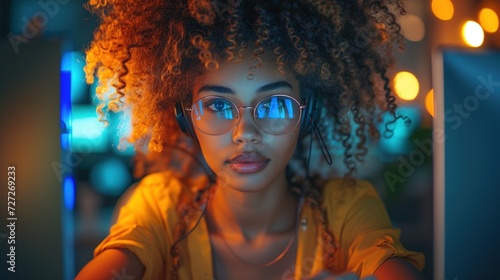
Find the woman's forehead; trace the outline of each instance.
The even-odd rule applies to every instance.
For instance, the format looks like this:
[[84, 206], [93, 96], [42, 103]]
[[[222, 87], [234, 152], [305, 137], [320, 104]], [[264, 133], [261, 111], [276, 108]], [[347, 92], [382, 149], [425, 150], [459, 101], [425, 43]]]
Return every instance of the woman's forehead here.
[[299, 84], [296, 78], [290, 74], [280, 72], [274, 58], [262, 57], [260, 62], [254, 58], [246, 58], [239, 62], [229, 62], [225, 61], [219, 62], [219, 66], [216, 70], [210, 71], [206, 71], [194, 79], [193, 89], [194, 97], [204, 91], [208, 91], [213, 90], [222, 93], [235, 93], [256, 94], [264, 92], [283, 91], [290, 93], [299, 92]]

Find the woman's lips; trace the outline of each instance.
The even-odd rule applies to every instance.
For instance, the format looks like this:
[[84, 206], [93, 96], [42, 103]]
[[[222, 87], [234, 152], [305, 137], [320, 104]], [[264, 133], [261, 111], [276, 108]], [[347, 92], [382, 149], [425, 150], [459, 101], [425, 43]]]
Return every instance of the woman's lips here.
[[230, 168], [234, 171], [238, 173], [245, 174], [250, 174], [259, 172], [264, 169], [268, 165], [269, 159], [265, 157], [258, 153], [253, 152], [251, 153], [245, 153], [237, 155], [231, 158], [228, 162]]

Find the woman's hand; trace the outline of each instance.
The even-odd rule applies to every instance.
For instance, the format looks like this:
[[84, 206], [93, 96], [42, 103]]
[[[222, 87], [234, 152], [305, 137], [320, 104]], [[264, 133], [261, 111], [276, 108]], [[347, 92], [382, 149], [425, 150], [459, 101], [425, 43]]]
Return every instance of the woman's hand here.
[[369, 276], [362, 279], [360, 279], [360, 277], [353, 273], [344, 274], [340, 275], [335, 275], [330, 272], [326, 270], [322, 271], [306, 279], [309, 280], [373, 280], [377, 279], [373, 276]]

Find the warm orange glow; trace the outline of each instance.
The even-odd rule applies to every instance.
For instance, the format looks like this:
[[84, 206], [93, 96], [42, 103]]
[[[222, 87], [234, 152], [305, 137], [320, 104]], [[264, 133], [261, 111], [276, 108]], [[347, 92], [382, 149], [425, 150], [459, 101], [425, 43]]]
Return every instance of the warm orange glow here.
[[467, 21], [463, 26], [462, 31], [462, 35], [463, 39], [468, 45], [473, 47], [477, 47], [481, 46], [484, 40], [484, 33], [482, 28], [477, 22], [473, 21]]
[[437, 18], [442, 20], [444, 21], [452, 19], [454, 12], [454, 8], [453, 3], [449, 0], [433, 0], [431, 6], [432, 6], [432, 10], [434, 14]]
[[404, 71], [400, 71], [402, 72], [397, 73], [394, 79], [394, 88], [396, 93], [401, 99], [409, 101], [413, 100], [417, 97], [419, 90], [419, 84], [418, 80], [412, 73]]
[[434, 91], [432, 88], [427, 94], [425, 98], [425, 107], [428, 113], [433, 117], [434, 117]]
[[485, 32], [492, 33], [496, 32], [498, 30], [499, 26], [499, 19], [497, 14], [493, 10], [488, 8], [485, 8], [480, 11], [478, 18], [481, 25]]

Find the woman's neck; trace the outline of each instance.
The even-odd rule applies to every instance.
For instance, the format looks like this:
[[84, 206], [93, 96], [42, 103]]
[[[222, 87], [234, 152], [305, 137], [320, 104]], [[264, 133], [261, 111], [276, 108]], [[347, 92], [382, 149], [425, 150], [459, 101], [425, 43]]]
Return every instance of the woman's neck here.
[[276, 233], [282, 233], [294, 229], [296, 219], [298, 204], [297, 199], [288, 190], [288, 186], [285, 178], [283, 183], [257, 192], [242, 192], [228, 186], [220, 185], [215, 185], [215, 192], [209, 203], [208, 216], [209, 226], [212, 232], [217, 233], [223, 231], [225, 235], [229, 235], [240, 236], [250, 242], [260, 236]]

